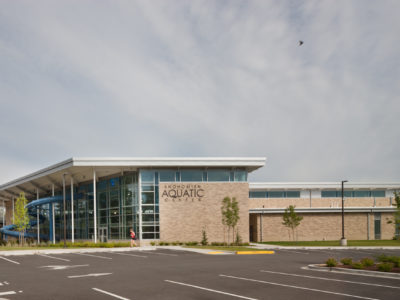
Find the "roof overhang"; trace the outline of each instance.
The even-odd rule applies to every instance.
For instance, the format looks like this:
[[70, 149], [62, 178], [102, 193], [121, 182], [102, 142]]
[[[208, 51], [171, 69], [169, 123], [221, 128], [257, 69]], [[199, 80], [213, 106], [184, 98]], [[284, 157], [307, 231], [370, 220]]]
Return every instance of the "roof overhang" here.
[[136, 171], [141, 168], [188, 168], [192, 167], [211, 168], [245, 168], [249, 173], [264, 166], [267, 158], [261, 157], [175, 157], [157, 158], [111, 157], [100, 157], [96, 158], [90, 157], [80, 157], [78, 158], [71, 158], [6, 183], [0, 186], [0, 197], [3, 199], [11, 199], [18, 196], [20, 192], [25, 192], [27, 196], [31, 198], [35, 197], [37, 190], [39, 193], [51, 191], [53, 184], [57, 190], [62, 187], [62, 178], [64, 174], [73, 180], [75, 184], [93, 179], [93, 174], [96, 170], [96, 177], [103, 177], [130, 171]]
[[[259, 182], [255, 183], [249, 183], [249, 188], [251, 191], [264, 190], [324, 190], [328, 189], [337, 190], [341, 189], [341, 182]], [[400, 182], [347, 182], [343, 185], [346, 190], [353, 189], [369, 189], [367, 190], [376, 189], [395, 190], [400, 189]]]

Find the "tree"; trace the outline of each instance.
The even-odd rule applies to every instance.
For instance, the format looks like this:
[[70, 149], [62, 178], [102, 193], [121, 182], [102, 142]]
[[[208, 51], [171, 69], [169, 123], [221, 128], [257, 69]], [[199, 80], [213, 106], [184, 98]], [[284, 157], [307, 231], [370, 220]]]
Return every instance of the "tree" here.
[[395, 212], [392, 220], [388, 220], [387, 222], [388, 224], [392, 224], [394, 225], [395, 233], [395, 238], [398, 240], [400, 240], [400, 193], [395, 192], [394, 194], [395, 198], [394, 197], [396, 204], [396, 212]]
[[16, 229], [19, 233], [19, 241], [20, 245], [23, 245], [24, 241], [24, 234], [27, 228], [29, 228], [29, 221], [28, 210], [26, 207], [27, 203], [27, 199], [25, 197], [25, 193], [21, 192], [15, 203], [14, 220], [16, 228]]
[[[298, 216], [295, 211], [295, 206], [291, 205], [289, 207], [285, 209], [285, 211], [283, 215], [283, 220], [282, 224], [291, 229], [293, 241], [295, 240], [295, 230], [298, 225], [300, 225], [300, 223], [303, 218], [302, 216]], [[290, 230], [289, 232], [289, 239], [290, 237]]]
[[[222, 201], [221, 211], [222, 215], [222, 223], [223, 225], [228, 227], [228, 244], [229, 242], [230, 229], [232, 228], [232, 241], [234, 241], [235, 235], [235, 228], [240, 218], [239, 213], [240, 209], [237, 201], [235, 197], [231, 198], [229, 197], [225, 197]], [[225, 239], [225, 228], [224, 230], [224, 241]]]

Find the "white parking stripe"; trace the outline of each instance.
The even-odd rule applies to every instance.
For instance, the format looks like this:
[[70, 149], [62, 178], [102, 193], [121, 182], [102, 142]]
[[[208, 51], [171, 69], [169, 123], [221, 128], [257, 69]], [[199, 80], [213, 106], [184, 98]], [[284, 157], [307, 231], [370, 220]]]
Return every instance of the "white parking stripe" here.
[[37, 254], [40, 256], [46, 257], [54, 259], [56, 259], [64, 261], [68, 261], [69, 263], [70, 260], [62, 258], [55, 257], [43, 254]]
[[93, 290], [109, 295], [118, 299], [126, 300], [130, 300], [127, 298], [125, 298], [109, 292], [96, 288], [92, 288]]
[[7, 292], [0, 292], [0, 296], [8, 295], [12, 295], [17, 293], [14, 291], [9, 291]]
[[110, 253], [119, 255], [123, 255], [137, 257], [147, 258], [147, 256], [144, 256], [132, 254], [121, 253], [111, 252]]
[[87, 256], [96, 257], [96, 258], [109, 259], [111, 260], [113, 258], [107, 257], [94, 255], [83, 253], [73, 253], [75, 254]]
[[350, 297], [362, 299], [373, 300], [380, 300], [376, 298], [374, 298], [364, 297], [355, 295], [340, 293], [329, 291], [316, 289], [303, 287], [299, 286], [290, 285], [278, 283], [259, 280], [233, 276], [220, 274], [219, 276], [236, 279], [248, 281], [263, 283], [273, 285], [298, 289], [311, 291], [323, 293]]
[[155, 254], [159, 255], [174, 256], [178, 256], [177, 254], [173, 254], [163, 253], [158, 252], [144, 251], [140, 251], [144, 253]]
[[20, 263], [6, 258], [1, 256], [0, 257], [0, 258], [5, 260], [16, 264], [20, 264]]
[[244, 299], [252, 300], [256, 300], [258, 299], [252, 298], [251, 298], [235, 294], [225, 292], [212, 289], [202, 287], [194, 285], [168, 280], [164, 280], [167, 282], [176, 284], [186, 286], [213, 292], [217, 293], [231, 296]]
[[348, 283], [364, 285], [381, 287], [397, 289], [400, 289], [400, 286], [391, 286], [378, 284], [361, 282], [352, 281], [344, 280], [330, 278], [311, 276], [298, 274], [294, 274], [288, 273], [279, 272], [264, 270], [260, 270], [260, 272], [276, 274], [289, 276], [293, 276], [307, 278], [324, 280], [331, 281], [343, 282]]

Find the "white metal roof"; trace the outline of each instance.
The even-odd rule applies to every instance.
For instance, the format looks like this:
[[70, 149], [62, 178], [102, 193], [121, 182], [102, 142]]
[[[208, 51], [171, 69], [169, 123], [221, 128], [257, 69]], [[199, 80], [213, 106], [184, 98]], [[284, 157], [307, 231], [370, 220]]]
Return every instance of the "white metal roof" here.
[[[254, 191], [261, 190], [308, 190], [337, 189], [341, 189], [341, 181], [337, 182], [255, 182], [249, 184], [249, 189]], [[391, 190], [396, 189], [400, 189], [400, 182], [353, 182], [349, 181], [344, 184], [345, 189], [386, 189]]]
[[250, 172], [264, 166], [266, 162], [266, 157], [152, 157], [148, 158], [128, 157], [75, 157], [63, 161], [11, 181], [4, 184], [0, 185], [0, 198], [7, 200], [18, 195], [22, 190], [29, 196], [34, 195], [36, 190], [49, 191], [52, 184], [55, 184], [56, 188], [60, 188], [62, 175], [67, 174], [74, 179], [75, 183], [87, 181], [93, 178], [93, 170], [96, 170], [97, 177], [101, 177], [124, 172], [125, 171], [135, 171], [140, 168], [161, 168], [176, 167], [180, 168], [201, 167], [209, 168], [220, 167], [236, 167], [245, 168]]

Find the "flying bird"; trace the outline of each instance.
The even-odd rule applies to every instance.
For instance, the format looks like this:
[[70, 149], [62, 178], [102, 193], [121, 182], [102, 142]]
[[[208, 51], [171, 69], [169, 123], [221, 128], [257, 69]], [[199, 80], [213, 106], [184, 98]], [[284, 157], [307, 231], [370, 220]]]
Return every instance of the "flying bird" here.
[[301, 40], [299, 40], [299, 46], [301, 46], [304, 42]]

